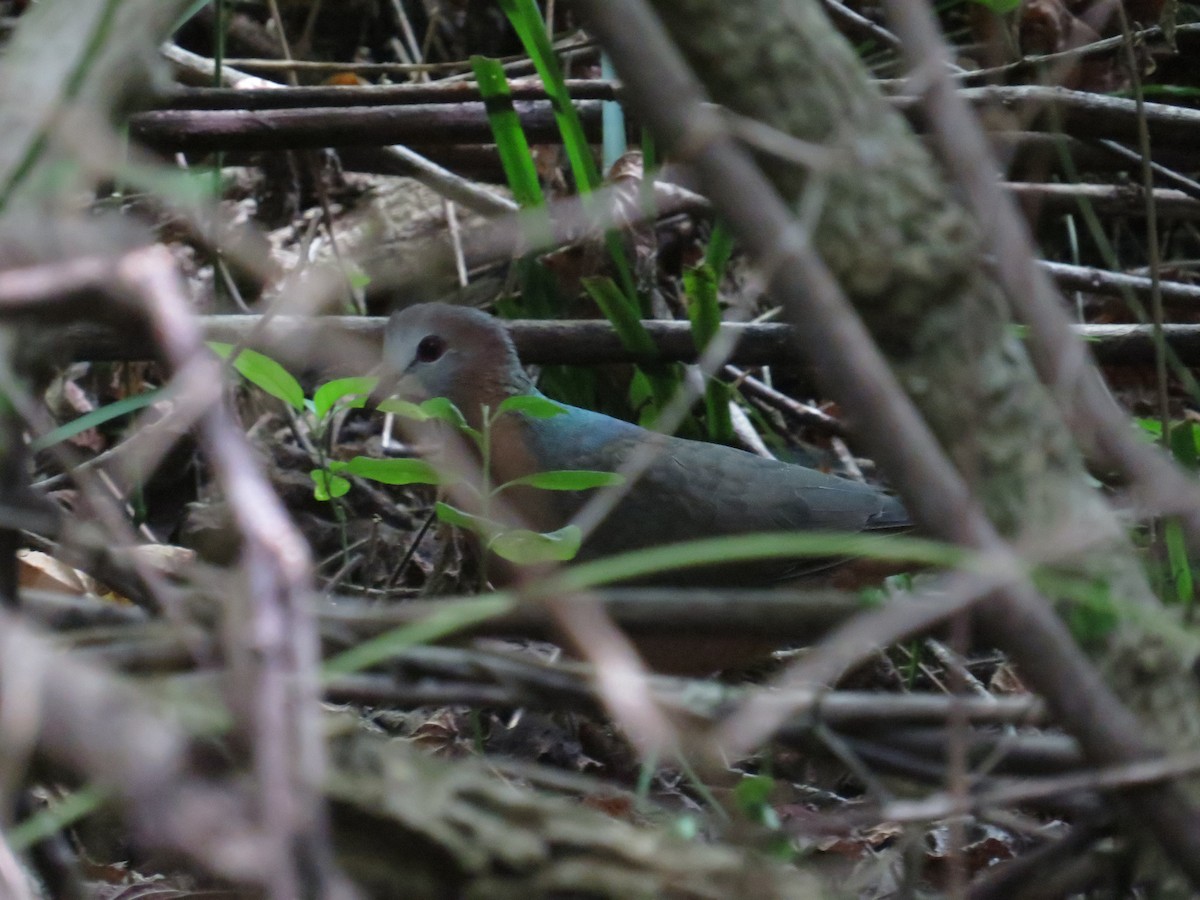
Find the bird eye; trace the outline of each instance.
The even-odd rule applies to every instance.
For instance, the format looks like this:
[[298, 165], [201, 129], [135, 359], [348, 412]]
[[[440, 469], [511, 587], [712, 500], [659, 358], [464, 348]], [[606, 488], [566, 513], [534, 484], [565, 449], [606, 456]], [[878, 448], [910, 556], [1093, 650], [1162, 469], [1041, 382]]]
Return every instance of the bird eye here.
[[443, 338], [436, 335], [428, 335], [421, 340], [417, 346], [416, 357], [419, 362], [434, 362], [442, 356], [446, 348], [446, 344]]

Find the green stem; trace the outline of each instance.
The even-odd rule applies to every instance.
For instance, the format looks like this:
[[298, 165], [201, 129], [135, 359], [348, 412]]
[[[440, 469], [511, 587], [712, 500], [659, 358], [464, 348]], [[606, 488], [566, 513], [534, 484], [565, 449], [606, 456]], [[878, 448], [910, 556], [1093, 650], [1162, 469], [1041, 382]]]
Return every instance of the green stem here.
[[[481, 517], [486, 522], [491, 522], [491, 513], [490, 509], [492, 496], [491, 483], [491, 430], [492, 424], [491, 411], [489, 405], [484, 405], [481, 410], [482, 414], [480, 443], [481, 455]], [[479, 592], [484, 592], [487, 588], [486, 562], [492, 536], [488, 535], [484, 541], [479, 566]]]

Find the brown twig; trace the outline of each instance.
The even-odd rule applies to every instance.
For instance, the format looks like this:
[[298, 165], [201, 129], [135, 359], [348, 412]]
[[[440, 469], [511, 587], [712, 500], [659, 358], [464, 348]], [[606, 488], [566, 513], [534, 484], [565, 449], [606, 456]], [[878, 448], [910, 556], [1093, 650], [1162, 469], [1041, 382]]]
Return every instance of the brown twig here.
[[324, 747], [318, 721], [317, 664], [319, 656], [314, 623], [307, 606], [311, 564], [307, 547], [261, 472], [245, 437], [220, 404], [220, 363], [206, 350], [169, 250], [155, 246], [127, 254], [115, 263], [115, 284], [140, 301], [161, 349], [187, 396], [200, 410], [200, 437], [240, 532], [248, 602], [242, 609], [230, 608], [228, 623], [238, 637], [226, 642], [234, 690], [227, 694], [231, 709], [252, 742], [264, 835], [269, 847], [263, 862], [271, 896], [282, 900], [299, 895], [302, 883], [326, 893], [338, 882], [320, 790], [324, 779]]
[[[275, 86], [269, 93], [253, 90], [214, 88], [179, 89], [158, 98], [157, 108], [179, 110], [261, 110], [389, 106], [420, 104], [452, 104], [482, 100], [478, 86], [471, 82], [445, 81], [390, 85], [289, 87]], [[573, 100], [619, 100], [620, 96], [618, 83], [601, 79], [568, 79], [565, 84]], [[538, 77], [511, 80], [510, 89], [514, 100], [549, 100], [548, 94]]]
[[267, 849], [262, 835], [238, 792], [227, 784], [201, 779], [188, 765], [190, 738], [183, 730], [159, 717], [136, 691], [107, 672], [51, 647], [49, 642], [10, 616], [0, 614], [0, 693], [6, 705], [32, 703], [39, 727], [37, 746], [49, 758], [114, 791], [126, 807], [137, 840], [147, 846], [166, 848], [198, 861], [206, 870], [241, 883], [261, 886], [265, 882], [262, 863]]
[[[488, 142], [493, 137], [482, 102], [468, 102], [454, 105], [430, 104], [378, 107], [285, 109], [256, 111], [216, 110], [155, 111], [136, 114], [129, 122], [131, 136], [160, 152], [204, 152], [220, 150], [271, 150], [334, 147], [338, 146]], [[553, 142], [560, 139], [557, 124], [548, 101], [519, 101], [514, 104], [528, 138], [534, 142]], [[583, 101], [577, 105], [586, 131], [596, 139], [600, 133], [600, 101]]]

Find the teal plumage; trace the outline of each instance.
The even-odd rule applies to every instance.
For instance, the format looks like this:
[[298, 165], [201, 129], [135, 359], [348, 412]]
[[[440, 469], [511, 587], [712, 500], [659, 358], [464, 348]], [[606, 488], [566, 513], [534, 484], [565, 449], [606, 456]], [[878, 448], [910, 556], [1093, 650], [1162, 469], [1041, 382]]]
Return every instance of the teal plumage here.
[[[602, 524], [585, 541], [578, 558], [594, 558], [621, 551], [720, 535], [819, 529], [844, 531], [895, 530], [909, 526], [908, 516], [898, 500], [872, 487], [807, 468], [767, 459], [729, 447], [653, 434], [633, 424], [595, 412], [567, 406], [567, 413], [542, 420], [515, 413], [497, 419], [492, 432], [492, 467], [496, 484], [538, 471], [569, 469], [618, 471], [636, 449], [649, 441], [662, 442], [654, 461]], [[506, 397], [538, 392], [523, 369], [503, 323], [477, 310], [432, 303], [412, 306], [394, 315], [387, 328], [385, 363], [398, 377], [398, 391], [413, 398], [445, 396], [457, 405], [473, 427], [481, 427], [483, 405], [495, 410]], [[516, 497], [521, 512], [535, 528], [546, 530], [563, 526], [586, 501], [588, 492], [565, 493], [530, 490]], [[812, 559], [715, 567], [704, 580], [764, 582], [814, 569]]]

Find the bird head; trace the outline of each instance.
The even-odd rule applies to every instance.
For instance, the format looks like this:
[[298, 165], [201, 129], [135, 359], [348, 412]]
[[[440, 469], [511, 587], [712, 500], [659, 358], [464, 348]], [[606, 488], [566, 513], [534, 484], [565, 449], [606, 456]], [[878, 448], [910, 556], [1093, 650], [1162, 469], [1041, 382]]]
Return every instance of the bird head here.
[[474, 427], [478, 427], [483, 404], [495, 409], [506, 397], [533, 392], [534, 386], [522, 368], [507, 330], [499, 320], [479, 310], [438, 303], [412, 305], [394, 314], [387, 325], [384, 348], [383, 377], [379, 389], [417, 402], [435, 397], [446, 397], [455, 404]]

